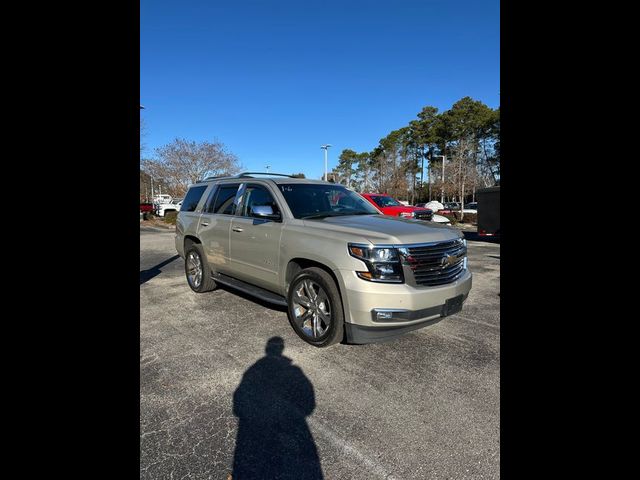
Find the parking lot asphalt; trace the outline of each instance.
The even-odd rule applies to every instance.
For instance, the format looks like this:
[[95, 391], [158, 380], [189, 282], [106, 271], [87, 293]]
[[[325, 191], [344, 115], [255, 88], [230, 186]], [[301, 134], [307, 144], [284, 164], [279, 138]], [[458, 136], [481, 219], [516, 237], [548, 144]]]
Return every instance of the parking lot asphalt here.
[[[282, 308], [270, 306], [224, 287], [202, 295], [191, 292], [184, 277], [184, 263], [174, 249], [174, 234], [140, 227], [140, 383], [141, 479], [228, 479], [233, 469], [244, 471], [269, 463], [279, 474], [268, 478], [378, 479], [499, 479], [500, 443], [500, 388], [499, 243], [468, 241], [469, 266], [474, 276], [472, 289], [461, 313], [387, 343], [364, 345], [336, 345], [322, 350], [308, 345], [294, 333]], [[285, 350], [279, 351], [272, 337], [282, 337]]]

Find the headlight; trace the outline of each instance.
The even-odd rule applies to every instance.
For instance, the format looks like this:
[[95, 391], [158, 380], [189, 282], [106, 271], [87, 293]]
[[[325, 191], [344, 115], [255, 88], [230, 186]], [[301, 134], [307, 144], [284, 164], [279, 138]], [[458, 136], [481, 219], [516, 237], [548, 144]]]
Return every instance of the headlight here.
[[415, 213], [413, 212], [401, 212], [400, 211], [399, 216], [409, 218], [411, 218], [415, 216]]
[[375, 247], [359, 244], [348, 244], [348, 248], [350, 255], [363, 261], [367, 267], [369, 271], [356, 271], [357, 275], [363, 279], [376, 282], [397, 283], [401, 283], [404, 281], [400, 259], [398, 252], [395, 248], [383, 247]]

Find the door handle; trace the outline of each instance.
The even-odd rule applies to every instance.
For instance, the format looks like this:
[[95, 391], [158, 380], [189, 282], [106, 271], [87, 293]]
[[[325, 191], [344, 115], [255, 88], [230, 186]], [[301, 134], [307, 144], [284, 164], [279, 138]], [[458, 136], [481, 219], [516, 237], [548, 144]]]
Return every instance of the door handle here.
[[207, 226], [210, 224], [207, 222], [202, 222], [201, 225], [202, 226], [206, 227]]
[[234, 227], [231, 229], [235, 232], [242, 232], [243, 230], [242, 228], [238, 227]]

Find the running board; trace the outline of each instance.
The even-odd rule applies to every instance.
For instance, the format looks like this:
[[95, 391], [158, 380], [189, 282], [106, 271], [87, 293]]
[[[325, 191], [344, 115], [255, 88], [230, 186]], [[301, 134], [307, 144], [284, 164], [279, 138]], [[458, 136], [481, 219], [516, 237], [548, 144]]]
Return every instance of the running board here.
[[288, 305], [285, 298], [277, 294], [267, 290], [220, 273], [212, 273], [211, 278], [215, 281], [243, 292], [264, 301], [277, 305], [286, 307]]

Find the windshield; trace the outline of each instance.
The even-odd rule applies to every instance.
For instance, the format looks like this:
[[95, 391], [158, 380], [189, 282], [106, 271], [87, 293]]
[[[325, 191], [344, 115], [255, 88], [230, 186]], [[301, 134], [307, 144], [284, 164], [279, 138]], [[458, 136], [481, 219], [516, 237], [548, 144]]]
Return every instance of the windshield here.
[[301, 184], [282, 184], [278, 185], [294, 217], [299, 219], [310, 218], [321, 218], [333, 216], [380, 214], [373, 206], [358, 194], [340, 185], [310, 184], [299, 183]]
[[403, 206], [403, 204], [402, 204], [393, 198], [388, 196], [373, 196], [371, 197], [377, 205], [384, 208], [384, 207], [397, 206]]

